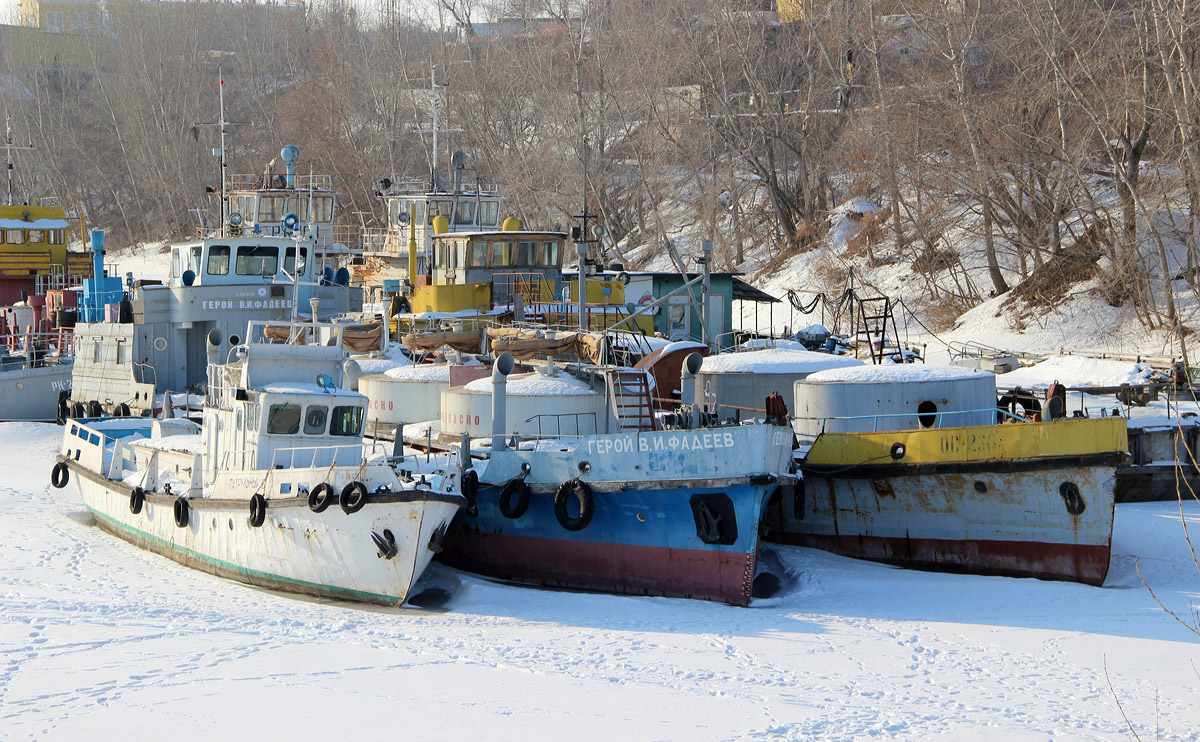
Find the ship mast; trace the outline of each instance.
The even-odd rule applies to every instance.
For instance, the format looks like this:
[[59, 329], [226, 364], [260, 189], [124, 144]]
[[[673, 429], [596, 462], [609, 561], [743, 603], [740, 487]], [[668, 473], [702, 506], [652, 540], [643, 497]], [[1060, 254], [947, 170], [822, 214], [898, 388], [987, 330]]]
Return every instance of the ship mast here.
[[220, 148], [214, 150], [214, 155], [219, 156], [219, 168], [221, 184], [220, 211], [220, 236], [226, 236], [226, 222], [227, 176], [226, 143], [226, 134], [229, 126], [238, 125], [253, 125], [252, 121], [227, 121], [225, 117], [223, 67], [219, 66], [218, 70], [219, 82], [219, 113], [218, 120], [214, 122], [201, 122], [194, 125], [196, 127], [218, 126], [220, 135]]
[[26, 146], [14, 145], [11, 128], [12, 113], [6, 115], [5, 147], [6, 153], [7, 191], [8, 201], [8, 205], [14, 205], [13, 184], [14, 161], [12, 154], [14, 150], [32, 150], [37, 149], [31, 143]]

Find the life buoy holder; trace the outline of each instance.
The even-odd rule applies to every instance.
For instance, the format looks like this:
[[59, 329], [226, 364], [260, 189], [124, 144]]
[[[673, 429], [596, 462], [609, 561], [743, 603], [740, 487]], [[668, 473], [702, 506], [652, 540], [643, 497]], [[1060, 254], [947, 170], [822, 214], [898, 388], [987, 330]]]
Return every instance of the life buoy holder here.
[[530, 502], [530, 488], [525, 482], [523, 477], [515, 477], [504, 485], [500, 492], [498, 505], [501, 512], [506, 518], [517, 519], [523, 516], [528, 509]]
[[266, 498], [260, 493], [255, 493], [251, 498], [249, 504], [250, 511], [249, 520], [251, 526], [257, 528], [262, 526], [266, 519], [267, 502]]
[[461, 479], [461, 493], [467, 501], [466, 512], [471, 517], [476, 517], [478, 514], [477, 497], [478, 493], [478, 475], [475, 470], [471, 469], [464, 472]]
[[354, 513], [362, 509], [366, 503], [367, 497], [367, 489], [365, 484], [356, 481], [348, 484], [342, 489], [340, 497], [340, 505], [343, 511], [348, 514]]
[[[590, 523], [594, 515], [594, 500], [592, 488], [585, 482], [576, 478], [562, 483], [557, 489], [554, 499], [554, 509], [556, 517], [559, 523], [565, 530], [574, 532], [582, 530]], [[567, 504], [571, 499], [575, 499], [579, 506], [578, 514], [573, 518], [567, 513]]]
[[183, 497], [180, 497], [175, 500], [173, 507], [175, 524], [180, 528], [184, 528], [188, 525], [190, 508], [187, 499]]
[[313, 513], [320, 513], [327, 509], [331, 503], [333, 498], [333, 488], [327, 482], [322, 482], [312, 489], [308, 496], [308, 506]]
[[135, 487], [130, 491], [129, 506], [130, 512], [135, 515], [140, 514], [143, 508], [145, 500], [145, 494], [142, 487]]
[[55, 488], [60, 489], [64, 488], [68, 484], [70, 477], [69, 470], [65, 462], [61, 462], [56, 463], [52, 469], [51, 478], [51, 483]]

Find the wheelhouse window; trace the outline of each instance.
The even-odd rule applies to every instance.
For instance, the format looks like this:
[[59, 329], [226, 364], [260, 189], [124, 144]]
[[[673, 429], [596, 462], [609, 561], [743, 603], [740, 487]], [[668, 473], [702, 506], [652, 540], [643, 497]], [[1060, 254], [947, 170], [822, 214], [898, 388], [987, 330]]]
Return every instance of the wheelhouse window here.
[[529, 267], [538, 265], [538, 243], [533, 241], [522, 241], [518, 243], [515, 265], [518, 267]]
[[28, 242], [33, 243], [45, 243], [45, 230], [28, 230]]
[[258, 223], [272, 223], [279, 222], [283, 216], [284, 197], [280, 196], [261, 196], [258, 200], [258, 212], [257, 219]]
[[561, 243], [556, 240], [548, 240], [542, 244], [542, 256], [541, 265], [551, 267], [558, 267], [560, 264], [560, 249]]
[[471, 241], [468, 254], [467, 267], [474, 268], [479, 268], [486, 267], [489, 249], [489, 243], [482, 241]]
[[237, 248], [236, 271], [237, 275], [256, 275], [275, 276], [278, 266], [278, 249], [272, 246], [245, 246]]
[[492, 243], [492, 254], [491, 263], [492, 267], [506, 267], [510, 266], [512, 247], [512, 243], [507, 241], [497, 242]]
[[432, 224], [433, 218], [439, 215], [444, 216], [449, 220], [452, 220], [454, 215], [454, 201], [438, 201], [430, 202], [429, 206], [428, 223]]
[[315, 196], [312, 200], [312, 220], [315, 222], [333, 222], [334, 201], [334, 197], [330, 196]]
[[334, 436], [360, 436], [364, 412], [364, 408], [357, 406], [334, 406], [330, 428], [330, 434]]
[[9, 229], [5, 231], [5, 242], [9, 244], [23, 244], [25, 241], [24, 231], [19, 229]]
[[296, 214], [302, 223], [309, 220], [309, 198], [306, 196], [289, 196], [286, 201], [286, 213]]
[[100, 338], [95, 338], [93, 342], [93, 363], [98, 364], [101, 362], [102, 356], [102, 346]]
[[299, 275], [303, 276], [305, 273], [307, 258], [307, 248], [300, 248], [299, 256], [299, 262], [296, 261], [296, 247], [289, 247], [285, 249], [284, 270], [290, 275]]
[[48, 237], [48, 244], [60, 245], [65, 243], [65, 230], [61, 229], [53, 229], [47, 231]]
[[304, 419], [304, 433], [307, 435], [323, 435], [325, 431], [329, 408], [323, 405], [308, 405]]
[[201, 245], [197, 245], [187, 249], [187, 262], [186, 269], [191, 270], [195, 276], [200, 274], [202, 254], [203, 249]]
[[209, 247], [209, 254], [207, 268], [207, 273], [211, 275], [227, 275], [229, 271], [229, 267], [231, 252], [230, 246], [224, 245], [214, 245]]
[[484, 201], [479, 204], [479, 221], [481, 225], [488, 226], [493, 226], [498, 222], [499, 203], [494, 201]]
[[288, 435], [295, 434], [299, 431], [301, 416], [301, 405], [284, 403], [271, 405], [268, 412], [267, 429], [267, 434], [281, 434]]
[[471, 225], [475, 223], [476, 202], [472, 201], [462, 201], [458, 203], [454, 219], [455, 224], [462, 225]]
[[123, 340], [118, 340], [116, 346], [116, 365], [122, 365], [125, 363], [126, 353], [126, 342]]

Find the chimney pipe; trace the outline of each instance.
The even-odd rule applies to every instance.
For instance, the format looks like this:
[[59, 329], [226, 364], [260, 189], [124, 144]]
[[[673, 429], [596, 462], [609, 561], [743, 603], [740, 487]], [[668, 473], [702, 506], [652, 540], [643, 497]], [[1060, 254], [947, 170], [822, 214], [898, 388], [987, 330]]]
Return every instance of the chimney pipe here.
[[[681, 380], [681, 405], [696, 405], [695, 390], [696, 375], [700, 370], [703, 360], [702, 356], [698, 353], [691, 353], [686, 357], [682, 367]], [[693, 415], [689, 427], [693, 429], [697, 426], [698, 420], [694, 419], [698, 416]]]
[[510, 353], [504, 352], [494, 362], [491, 376], [493, 385], [492, 406], [492, 452], [507, 450], [505, 439], [506, 417], [506, 377], [514, 370], [514, 359]]

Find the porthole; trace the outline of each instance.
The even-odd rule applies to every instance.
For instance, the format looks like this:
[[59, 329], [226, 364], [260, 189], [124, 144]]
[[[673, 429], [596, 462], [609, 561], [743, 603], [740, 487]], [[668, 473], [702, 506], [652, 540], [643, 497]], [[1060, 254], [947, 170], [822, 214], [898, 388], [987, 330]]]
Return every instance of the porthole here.
[[917, 409], [919, 425], [923, 428], [929, 428], [934, 427], [937, 422], [938, 416], [938, 410], [937, 406], [934, 402], [926, 400], [919, 403]]
[[160, 352], [165, 351], [167, 347], [167, 342], [166, 338], [162, 337], [158, 337], [154, 339], [153, 344], [154, 349]]
[[19, 392], [20, 391], [24, 389], [24, 384], [21, 382], [17, 382], [16, 384], [16, 388]]
[[228, 522], [228, 526], [230, 530], [233, 530], [234, 525], [233, 520], [231, 517]]

